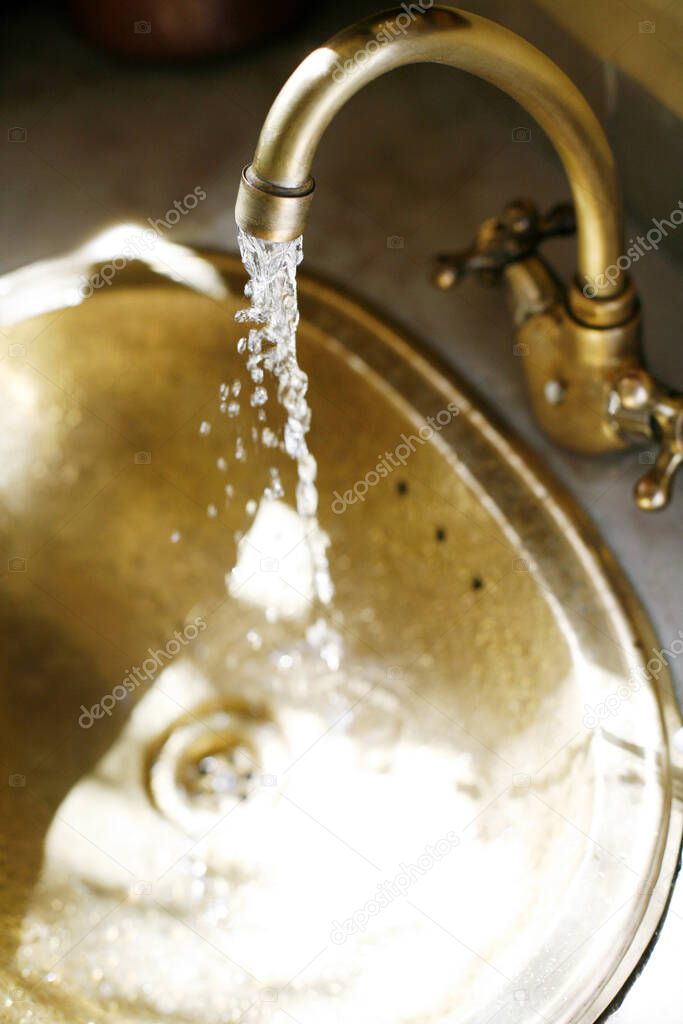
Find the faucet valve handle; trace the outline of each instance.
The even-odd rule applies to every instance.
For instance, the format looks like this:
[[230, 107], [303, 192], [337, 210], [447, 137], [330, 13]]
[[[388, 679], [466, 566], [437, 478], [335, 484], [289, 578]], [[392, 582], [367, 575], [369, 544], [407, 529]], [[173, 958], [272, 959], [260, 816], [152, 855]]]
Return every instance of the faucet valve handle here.
[[522, 260], [532, 255], [543, 241], [551, 237], [574, 234], [576, 227], [574, 211], [572, 204], [558, 204], [545, 215], [539, 213], [534, 203], [529, 200], [519, 199], [508, 204], [500, 217], [490, 218], [483, 222], [472, 245], [465, 250], [455, 253], [445, 253], [436, 255], [432, 278], [436, 286], [443, 290], [449, 290], [469, 274], [475, 273], [481, 282], [488, 284], [498, 283], [504, 269], [508, 264]]
[[653, 440], [659, 444], [659, 453], [652, 455], [653, 465], [634, 486], [634, 498], [639, 508], [648, 511], [664, 508], [670, 502], [673, 481], [676, 471], [683, 462], [683, 395], [671, 392], [659, 386], [646, 370], [630, 369], [615, 382], [609, 398], [608, 408], [614, 426], [623, 434], [631, 438]]

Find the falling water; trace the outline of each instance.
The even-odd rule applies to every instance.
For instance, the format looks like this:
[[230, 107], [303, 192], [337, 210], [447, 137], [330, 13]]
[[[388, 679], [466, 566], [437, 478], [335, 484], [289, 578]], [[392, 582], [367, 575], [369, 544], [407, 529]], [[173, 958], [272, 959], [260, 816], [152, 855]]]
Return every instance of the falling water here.
[[[255, 324], [237, 346], [246, 356], [246, 365], [254, 386], [250, 400], [252, 406], [262, 411], [268, 400], [267, 374], [277, 380], [277, 397], [286, 414], [283, 440], [284, 450], [297, 465], [296, 508], [306, 525], [306, 536], [313, 566], [315, 594], [323, 604], [330, 604], [334, 591], [330, 576], [326, 550], [328, 541], [317, 520], [318, 495], [316, 486], [317, 464], [308, 447], [307, 438], [311, 420], [311, 410], [307, 400], [308, 377], [298, 364], [296, 339], [299, 318], [296, 283], [296, 269], [303, 256], [301, 237], [289, 242], [270, 242], [253, 237], [239, 229], [238, 238], [242, 260], [250, 278], [244, 290], [251, 306], [238, 312], [236, 318], [239, 322]], [[261, 439], [266, 446], [273, 446], [273, 431], [264, 426]]]

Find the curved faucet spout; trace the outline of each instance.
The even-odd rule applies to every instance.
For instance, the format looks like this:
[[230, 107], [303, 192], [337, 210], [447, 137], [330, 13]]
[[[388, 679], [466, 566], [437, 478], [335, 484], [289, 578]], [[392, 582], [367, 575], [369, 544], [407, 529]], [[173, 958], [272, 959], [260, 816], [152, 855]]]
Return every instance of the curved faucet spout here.
[[310, 170], [318, 143], [337, 111], [366, 84], [389, 71], [410, 63], [435, 62], [468, 71], [495, 85], [518, 101], [539, 123], [553, 143], [563, 163], [573, 194], [577, 223], [579, 291], [588, 283], [598, 304], [623, 292], [625, 284], [620, 272], [605, 278], [605, 269], [616, 266], [621, 250], [621, 228], [614, 160], [605, 136], [589, 105], [570, 79], [547, 57], [516, 34], [478, 15], [422, 2], [372, 17], [342, 32], [311, 53], [292, 74], [276, 98], [263, 125], [253, 163], [244, 172], [236, 207], [237, 223], [245, 230], [264, 239], [287, 241], [301, 234], [314, 188]]

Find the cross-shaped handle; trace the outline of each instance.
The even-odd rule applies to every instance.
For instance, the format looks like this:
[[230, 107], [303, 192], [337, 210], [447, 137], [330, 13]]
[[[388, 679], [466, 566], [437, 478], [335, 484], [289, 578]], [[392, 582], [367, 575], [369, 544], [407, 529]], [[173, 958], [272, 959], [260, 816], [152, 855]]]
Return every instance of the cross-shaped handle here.
[[610, 410], [613, 420], [623, 434], [657, 441], [659, 449], [650, 468], [636, 484], [634, 492], [635, 501], [640, 508], [649, 511], [661, 509], [670, 502], [673, 481], [676, 471], [683, 462], [683, 395], [673, 393], [659, 386], [645, 370], [629, 370], [616, 381], [610, 399]]

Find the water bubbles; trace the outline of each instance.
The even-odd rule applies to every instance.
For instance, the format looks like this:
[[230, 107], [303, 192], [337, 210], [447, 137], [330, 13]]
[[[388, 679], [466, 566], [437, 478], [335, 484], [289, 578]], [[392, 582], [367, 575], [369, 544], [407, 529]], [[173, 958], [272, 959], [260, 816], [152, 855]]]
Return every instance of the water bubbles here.
[[208, 436], [211, 431], [211, 424], [205, 420], [201, 422], [199, 429], [199, 434], [202, 436]]
[[250, 399], [250, 404], [254, 407], [262, 406], [267, 402], [268, 394], [265, 387], [256, 387]]
[[318, 596], [321, 602], [326, 605], [330, 603], [334, 596], [334, 589], [328, 569], [325, 554], [325, 561], [324, 568], [316, 570], [315, 575], [315, 585]]
[[177, 544], [181, 539], [181, 535], [180, 531], [176, 530], [171, 533], [170, 538], [170, 543]]
[[301, 424], [295, 421], [289, 420], [286, 424], [284, 430], [284, 445], [286, 453], [293, 459], [297, 459], [303, 438], [303, 430]]
[[232, 484], [226, 484], [224, 490], [227, 498], [232, 499], [234, 492], [234, 488]]
[[222, 456], [217, 459], [217, 464], [216, 462], [217, 467], [221, 472], [225, 472], [227, 469], [227, 460]]
[[271, 481], [270, 486], [266, 487], [264, 491], [265, 498], [269, 500], [274, 500], [282, 498], [284, 495], [284, 489], [277, 468], [271, 467], [269, 472]]
[[252, 629], [247, 632], [246, 638], [248, 643], [252, 650], [257, 651], [261, 649], [262, 645], [262, 637], [257, 631]]
[[261, 436], [262, 443], [267, 447], [274, 448], [279, 447], [279, 441], [276, 435], [272, 429], [268, 427], [264, 427]]
[[248, 516], [253, 517], [257, 511], [258, 505], [254, 499], [250, 499], [246, 504], [245, 509]]
[[[243, 354], [246, 350], [247, 344], [246, 338], [243, 337], [238, 341], [237, 346], [237, 350], [239, 354]], [[246, 288], [245, 293], [246, 295]]]
[[207, 514], [209, 518], [216, 518], [218, 514], [218, 510], [215, 504], [212, 503], [207, 506]]
[[231, 401], [227, 406], [227, 413], [230, 418], [234, 418], [238, 416], [240, 411], [240, 404], [235, 401]]
[[242, 461], [242, 462], [246, 460], [246, 452], [242, 438], [238, 437], [235, 444], [235, 457], [238, 461]]
[[236, 397], [239, 396], [241, 389], [241, 382], [236, 378], [231, 385], [231, 391], [232, 395]]

